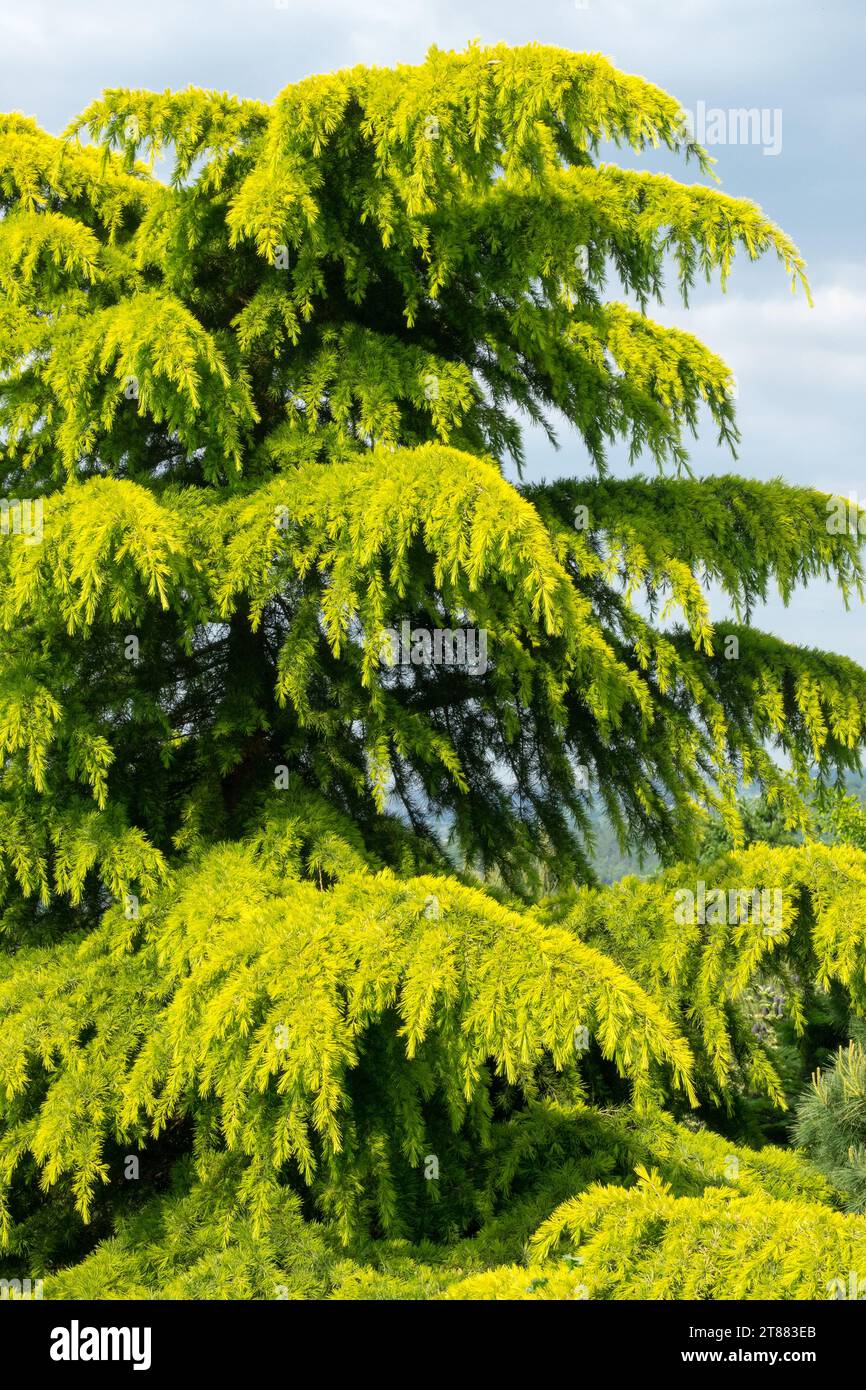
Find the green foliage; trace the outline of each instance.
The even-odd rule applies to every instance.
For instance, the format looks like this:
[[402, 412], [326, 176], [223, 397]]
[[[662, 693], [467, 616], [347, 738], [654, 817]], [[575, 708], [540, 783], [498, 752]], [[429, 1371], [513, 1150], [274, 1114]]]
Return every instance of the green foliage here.
[[[483, 1297], [524, 1278], [533, 1298], [573, 1277], [568, 1265], [504, 1276], [553, 1209], [583, 1193], [553, 1226], [611, 1233], [625, 1282], [612, 1283], [600, 1233], [593, 1288], [679, 1288], [676, 1259], [718, 1226], [719, 1256], [700, 1288], [728, 1289], [732, 1211], [745, 1232], [813, 1230], [824, 1265], [860, 1227], [832, 1210], [834, 1191], [800, 1156], [739, 1145], [705, 1128], [751, 1103], [784, 1104], [800, 1056], [753, 1026], [763, 990], [783, 988], [789, 1029], [803, 1034], [822, 990], [864, 1013], [863, 847], [766, 847], [738, 806], [739, 787], [755, 782], [787, 832], [809, 828], [809, 796], [855, 768], [866, 737], [866, 675], [849, 660], [788, 645], [749, 626], [755, 603], [818, 578], [862, 598], [859, 536], [825, 525], [828, 497], [812, 488], [688, 476], [686, 441], [705, 415], [732, 451], [738, 437], [729, 368], [692, 336], [649, 319], [671, 257], [684, 301], [699, 275], [725, 284], [735, 255], [777, 255], [794, 285], [806, 282], [798, 250], [754, 205], [711, 188], [597, 163], [603, 141], [641, 151], [661, 144], [711, 172], [671, 96], [599, 58], [545, 47], [473, 47], [393, 70], [358, 68], [295, 83], [268, 105], [208, 92], [105, 91], [58, 141], [18, 114], [0, 118], [0, 884], [0, 1235], [9, 1269], [41, 1268], [53, 1297], [438, 1297], [479, 1275]], [[691, 886], [708, 813], [719, 815], [728, 854], [711, 866], [719, 886], [782, 893], [778, 932], [753, 921], [678, 921], [678, 893]], [[553, 431], [559, 415], [581, 436], [592, 477], [514, 487], [502, 464], [523, 459], [522, 420]], [[591, 888], [594, 827], [600, 807], [620, 842], [669, 866], [654, 880]], [[383, 635], [408, 632], [484, 635], [484, 660], [383, 660]], [[658, 1275], [630, 1263], [629, 1211], [655, 1233]], [[607, 477], [607, 451], [622, 441], [659, 476]], [[713, 625], [704, 591], [709, 580], [730, 597], [736, 624]], [[757, 1244], [742, 1287], [758, 1290], [766, 1270]], [[797, 1261], [785, 1265], [783, 1287], [813, 1288]], [[639, 308], [605, 297], [609, 269]]]
[[118, 1234], [105, 1241], [82, 1263], [47, 1280], [46, 1297], [57, 1299], [151, 1298], [177, 1300], [214, 1298], [239, 1300], [284, 1298], [299, 1299], [319, 1297], [329, 1283], [333, 1258], [314, 1224], [303, 1221], [298, 1200], [287, 1191], [269, 1205], [265, 1228], [237, 1206], [239, 1183], [238, 1165], [230, 1157], [213, 1155], [208, 1162], [199, 1161], [198, 1179], [184, 1195], [156, 1200], [122, 1222]]
[[[74, 803], [81, 780], [168, 851], [191, 795], [217, 803], [230, 780], [228, 833], [244, 830], [271, 768], [286, 761], [358, 820], [371, 821], [387, 787], [423, 835], [447, 826], [463, 859], [528, 894], [538, 885], [537, 861], [563, 881], [587, 874], [591, 827], [573, 764], [589, 767], [614, 828], [661, 853], [694, 848], [695, 801], [714, 801], [705, 773], [712, 769], [732, 828], [737, 774], [765, 782], [795, 819], [799, 800], [763, 745], [777, 738], [802, 783], [808, 758], [824, 769], [853, 767], [866, 689], [851, 662], [796, 650], [742, 628], [740, 661], [720, 660], [700, 584], [709, 574], [745, 613], [774, 580], [786, 601], [797, 583], [823, 575], [854, 594], [862, 582], [857, 539], [821, 526], [821, 493], [739, 480], [576, 483], [516, 491], [501, 480], [495, 459], [522, 454], [515, 406], [537, 421], [558, 410], [576, 426], [600, 469], [606, 443], [625, 436], [659, 462], [685, 459], [681, 437], [706, 405], [725, 438], [735, 438], [728, 369], [690, 337], [601, 299], [607, 261], [643, 302], [660, 297], [663, 258], [674, 253], [684, 295], [697, 274], [727, 276], [737, 246], [751, 258], [773, 249], [797, 279], [803, 265], [793, 245], [753, 206], [709, 189], [593, 163], [602, 138], [641, 148], [660, 142], [708, 164], [684, 132], [675, 100], [595, 57], [535, 46], [432, 54], [420, 69], [352, 70], [290, 86], [271, 108], [210, 93], [108, 92], [75, 123], [103, 148], [53, 140], [20, 116], [5, 117], [0, 134], [0, 274], [7, 294], [0, 329], [0, 412], [7, 486], [34, 491], [45, 506], [45, 544], [3, 544], [0, 657], [13, 667], [29, 651], [17, 701], [43, 701], [32, 749], [10, 748], [11, 816], [23, 816], [28, 772], [55, 803]], [[470, 624], [489, 633], [490, 669], [469, 681], [461, 668], [380, 671], [380, 629], [403, 622], [449, 630]], [[645, 588], [686, 619], [679, 634], [653, 630], [631, 602]], [[139, 151], [173, 157], [169, 186], [136, 159]], [[129, 633], [141, 643], [141, 671], [118, 659]], [[131, 766], [119, 766], [117, 747], [136, 749]], [[575, 507], [588, 507], [589, 527], [575, 527]], [[64, 755], [73, 730], [84, 749]]]
[[[744, 848], [759, 843], [778, 846], [800, 843], [803, 836], [787, 827], [781, 806], [770, 804], [766, 795], [752, 796], [747, 795], [740, 798], [738, 805], [742, 832], [742, 844]], [[721, 819], [716, 817], [709, 822], [703, 837], [697, 858], [699, 863], [711, 865], [734, 848], [734, 837], [725, 827]]]
[[862, 1043], [852, 1041], [846, 1049], [840, 1048], [830, 1066], [815, 1073], [810, 1090], [805, 1094], [798, 1105], [793, 1130], [796, 1142], [808, 1152], [815, 1163], [846, 1196], [849, 1210], [860, 1212], [866, 1211], [866, 1056]]
[[[268, 1204], [264, 1229], [257, 1229], [243, 1206], [243, 1165], [238, 1156], [212, 1155], [201, 1164], [197, 1178], [181, 1163], [172, 1183], [181, 1193], [158, 1198], [119, 1219], [117, 1230], [81, 1262], [46, 1280], [47, 1298], [235, 1298], [423, 1299], [455, 1295], [452, 1285], [469, 1275], [479, 1276], [509, 1260], [524, 1263], [527, 1244], [537, 1227], [566, 1196], [589, 1189], [598, 1180], [630, 1187], [648, 1166], [658, 1170], [677, 1195], [698, 1196], [721, 1183], [731, 1197], [759, 1195], [801, 1203], [827, 1203], [835, 1196], [824, 1179], [795, 1153], [770, 1148], [757, 1152], [739, 1147], [697, 1127], [678, 1126], [662, 1113], [602, 1112], [588, 1107], [535, 1103], [498, 1128], [485, 1168], [475, 1173], [481, 1224], [475, 1236], [449, 1244], [391, 1239], [358, 1242], [348, 1251], [340, 1246], [328, 1227], [302, 1220], [297, 1199], [284, 1189]], [[517, 1277], [519, 1297], [535, 1276], [524, 1269]]]
[[760, 843], [707, 865], [676, 865], [648, 881], [629, 877], [602, 890], [586, 887], [539, 905], [541, 920], [560, 922], [622, 966], [666, 1011], [689, 1041], [697, 1062], [695, 1081], [702, 1098], [714, 1105], [729, 1103], [737, 1093], [764, 1094], [780, 1107], [786, 1106], [778, 1034], [763, 1022], [767, 994], [778, 1002], [774, 1017], [788, 1020], [795, 1037], [802, 1034], [817, 997], [838, 988], [859, 1016], [866, 1012], [866, 860], [862, 851], [810, 841], [803, 846], [773, 847]]
[[[457, 1283], [446, 1291], [445, 1297], [463, 1299], [541, 1298], [797, 1300], [860, 1296], [863, 1241], [866, 1231], [863, 1218], [851, 1218], [805, 1202], [772, 1200], [765, 1195], [738, 1198], [727, 1191], [709, 1188], [701, 1198], [674, 1198], [658, 1175], [650, 1171], [631, 1191], [600, 1186], [563, 1205], [540, 1227], [531, 1245], [536, 1264], [527, 1268], [502, 1268]], [[556, 1259], [557, 1248], [566, 1240], [575, 1252], [570, 1261]]]
[[[41, 1168], [43, 1187], [68, 1177], [82, 1216], [91, 1216], [96, 1186], [109, 1178], [102, 1151], [107, 1138], [121, 1145], [161, 1136], [168, 1122], [197, 1113], [196, 1142], [204, 1147], [220, 1134], [226, 1146], [252, 1160], [245, 1202], [253, 1213], [266, 1210], [284, 1166], [297, 1173], [347, 1239], [373, 1218], [385, 1233], [400, 1227], [400, 1181], [410, 1186], [428, 1151], [465, 1125], [480, 1145], [488, 1141], [493, 1076], [531, 1089], [533, 1064], [546, 1053], [559, 1069], [574, 1058], [576, 1030], [583, 1025], [597, 1035], [604, 1054], [642, 1090], [653, 1060], [667, 1064], [689, 1093], [690, 1054], [665, 1016], [621, 969], [564, 931], [535, 923], [450, 880], [350, 873], [328, 890], [284, 877], [294, 845], [281, 842], [282, 873], [238, 846], [215, 850], [183, 878], [171, 898], [155, 903], [137, 927], [116, 910], [84, 938], [10, 960], [0, 991], [5, 1130], [0, 1156], [6, 1184], [28, 1152]], [[441, 1140], [430, 1137], [438, 1109]], [[332, 852], [325, 870], [339, 871]]]
[[861, 795], [843, 790], [839, 786], [831, 789], [823, 799], [819, 807], [819, 822], [825, 834], [834, 841], [849, 844], [861, 849], [866, 849], [866, 809]]
[[[678, 924], [669, 880], [582, 891], [561, 925], [544, 924], [450, 878], [395, 876], [392, 870], [372, 871], [333, 815], [312, 801], [302, 816], [271, 815], [257, 849], [229, 845], [212, 851], [132, 922], [115, 908], [94, 931], [9, 957], [0, 992], [5, 1131], [0, 1151], [7, 1190], [7, 1238], [15, 1240], [16, 1168], [38, 1164], [43, 1190], [70, 1194], [85, 1220], [101, 1212], [101, 1185], [117, 1182], [109, 1155], [159, 1144], [172, 1126], [187, 1123], [201, 1162], [210, 1163], [223, 1148], [249, 1162], [236, 1203], [262, 1232], [286, 1182], [313, 1201], [345, 1243], [371, 1232], [409, 1236], [463, 1226], [511, 1191], [524, 1163], [561, 1146], [563, 1125], [542, 1109], [528, 1128], [520, 1107], [578, 1086], [583, 1029], [642, 1099], [678, 1087], [685, 1101], [694, 1097], [692, 1076], [711, 1103], [746, 1090], [785, 1104], [775, 1066], [775, 1040], [748, 1031], [757, 983], [770, 971], [791, 990], [784, 1007], [798, 1024], [809, 990], [836, 980], [863, 1011], [864, 943], [851, 933], [866, 879], [862, 852], [824, 847], [747, 850], [725, 868], [742, 882], [784, 884], [779, 932], [767, 936], [760, 921]], [[661, 1118], [652, 1138], [594, 1136], [576, 1170], [566, 1151], [554, 1177], [577, 1184], [648, 1160], [688, 1185], [720, 1181], [725, 1139], [672, 1138]], [[452, 1175], [442, 1210], [423, 1169], [430, 1154]], [[775, 1191], [775, 1180], [758, 1159], [762, 1188]], [[518, 1111], [497, 1139], [508, 1108]]]

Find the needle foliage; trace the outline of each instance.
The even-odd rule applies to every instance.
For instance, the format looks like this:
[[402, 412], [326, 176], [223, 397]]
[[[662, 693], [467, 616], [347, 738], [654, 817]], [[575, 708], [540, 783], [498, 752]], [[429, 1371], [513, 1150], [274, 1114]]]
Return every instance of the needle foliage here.
[[[598, 1297], [802, 1297], [851, 1268], [858, 1228], [833, 1180], [795, 1151], [739, 1144], [729, 1125], [745, 1103], [788, 1104], [794, 1054], [822, 991], [864, 1012], [866, 857], [852, 845], [742, 846], [737, 792], [754, 781], [791, 830], [809, 829], [807, 794], [857, 767], [866, 732], [866, 672], [837, 655], [794, 647], [751, 627], [754, 604], [815, 579], [835, 582], [846, 602], [863, 596], [858, 530], [826, 526], [828, 498], [813, 488], [689, 474], [686, 443], [702, 422], [733, 452], [738, 441], [730, 369], [694, 336], [653, 321], [668, 278], [684, 301], [699, 278], [725, 285], [735, 259], [773, 255], [808, 298], [800, 252], [754, 204], [723, 195], [674, 98], [594, 54], [477, 45], [398, 69], [359, 68], [298, 81], [267, 105], [213, 92], [106, 91], [57, 139], [20, 114], [0, 117], [0, 1119], [0, 1238], [7, 1277], [43, 1276], [53, 1298], [571, 1297], [576, 1283]], [[778, 919], [676, 916], [711, 812], [734, 848], [712, 867], [714, 888], [782, 895]], [[662, 857], [660, 876], [599, 888], [591, 867], [597, 808], [626, 842]], [[565, 422], [578, 455], [573, 480], [521, 482], [528, 426], [555, 435]], [[601, 161], [615, 147], [679, 153], [705, 181], [691, 184]], [[772, 986], [791, 1037], [783, 1058], [776, 1026], [755, 1030], [756, 1002]], [[623, 443], [645, 472], [613, 477], [607, 459]], [[708, 585], [729, 598], [734, 622], [710, 620]]]

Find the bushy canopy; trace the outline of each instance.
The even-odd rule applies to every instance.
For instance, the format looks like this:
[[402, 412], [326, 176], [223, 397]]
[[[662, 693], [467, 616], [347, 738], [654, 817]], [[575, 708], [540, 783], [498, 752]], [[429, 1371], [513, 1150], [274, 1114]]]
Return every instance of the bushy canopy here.
[[[785, 644], [749, 625], [755, 603], [819, 577], [863, 597], [858, 535], [826, 527], [827, 498], [815, 489], [688, 475], [686, 441], [704, 419], [733, 450], [738, 440], [729, 368], [693, 337], [648, 318], [671, 269], [684, 300], [699, 275], [725, 284], [735, 255], [776, 254], [794, 284], [806, 281], [798, 250], [754, 205], [707, 187], [599, 162], [600, 146], [667, 147], [711, 172], [671, 97], [597, 57], [537, 46], [472, 48], [392, 70], [358, 68], [290, 85], [269, 105], [209, 92], [107, 91], [57, 140], [22, 115], [0, 117], [0, 458], [6, 497], [0, 546], [0, 1168], [3, 1239], [12, 1270], [57, 1270], [55, 1296], [377, 1297], [515, 1291], [527, 1272], [459, 1281], [516, 1258], [536, 1226], [541, 1255], [561, 1230], [611, 1248], [636, 1215], [656, 1232], [659, 1263], [614, 1285], [603, 1261], [589, 1282], [594, 1297], [670, 1288], [689, 1243], [722, 1228], [717, 1267], [691, 1285], [723, 1297], [742, 1231], [755, 1233], [743, 1288], [763, 1298], [763, 1242], [814, 1232], [829, 1265], [850, 1250], [837, 1194], [799, 1157], [742, 1159], [766, 1176], [740, 1197], [723, 1196], [709, 1129], [670, 1161], [689, 1129], [633, 1137], [659, 1105], [725, 1107], [744, 1095], [786, 1100], [771, 1041], [752, 1032], [754, 992], [778, 974], [796, 1032], [816, 989], [834, 987], [862, 1012], [864, 856], [852, 849], [737, 850], [717, 868], [720, 883], [783, 893], [781, 925], [676, 923], [673, 901], [692, 869], [604, 890], [592, 887], [592, 813], [601, 805], [620, 834], [674, 862], [693, 853], [713, 807], [739, 844], [738, 786], [754, 779], [793, 827], [808, 824], [805, 789], [855, 767], [866, 732], [866, 675], [850, 660]], [[582, 446], [574, 481], [518, 483], [526, 428], [566, 422]], [[484, 660], [383, 659], [383, 634], [484, 634]], [[541, 1186], [518, 1179], [533, 1133], [556, 1136]], [[654, 476], [610, 477], [606, 457], [623, 440]], [[729, 596], [737, 623], [711, 622], [707, 583]], [[671, 1161], [676, 1195], [634, 1172]], [[792, 1256], [781, 1285], [800, 1294], [814, 1279]], [[552, 1206], [603, 1180], [549, 1221]]]

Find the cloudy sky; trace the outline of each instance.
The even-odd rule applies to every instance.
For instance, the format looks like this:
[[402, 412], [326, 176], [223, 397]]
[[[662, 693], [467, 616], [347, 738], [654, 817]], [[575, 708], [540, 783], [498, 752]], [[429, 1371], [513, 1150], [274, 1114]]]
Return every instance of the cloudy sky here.
[[[866, 267], [863, 252], [866, 217], [866, 84], [866, 6], [859, 0], [598, 0], [255, 0], [26, 0], [0, 0], [0, 109], [24, 111], [55, 133], [105, 87], [181, 88], [193, 84], [267, 100], [288, 83], [314, 72], [355, 64], [420, 61], [429, 45], [461, 48], [468, 40], [547, 43], [605, 54], [624, 70], [642, 75], [671, 92], [697, 117], [705, 110], [708, 139], [714, 133], [712, 112], [753, 107], [765, 112], [765, 138], [711, 146], [724, 191], [756, 200], [797, 241], [809, 264], [815, 307], [792, 295], [778, 264], [740, 265], [723, 296], [716, 286], [698, 293], [687, 313], [674, 302], [652, 312], [658, 320], [687, 326], [728, 360], [737, 378], [743, 443], [737, 468], [752, 477], [777, 477], [866, 498]], [[787, 612], [774, 602], [760, 617], [761, 625], [793, 640], [845, 652], [866, 664], [866, 608], [845, 613], [835, 592], [815, 588], [797, 596]], [[585, 458], [578, 442], [566, 435], [557, 454], [539, 439], [530, 447], [532, 477], [584, 472]], [[731, 457], [718, 451], [709, 428], [691, 451], [696, 472], [729, 471]], [[644, 167], [675, 172], [671, 161], [653, 155]], [[696, 179], [691, 168], [678, 171], [687, 182]]]

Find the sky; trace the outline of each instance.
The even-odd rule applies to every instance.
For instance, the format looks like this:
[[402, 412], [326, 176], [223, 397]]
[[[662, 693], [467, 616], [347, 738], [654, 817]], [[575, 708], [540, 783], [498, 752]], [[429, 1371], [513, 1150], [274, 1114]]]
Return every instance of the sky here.
[[[522, 43], [533, 41], [604, 54], [624, 71], [639, 74], [673, 94], [703, 126], [723, 192], [753, 199], [794, 238], [807, 260], [815, 304], [791, 293], [783, 267], [776, 262], [738, 263], [724, 295], [717, 284], [699, 289], [686, 311], [674, 297], [649, 312], [657, 321], [687, 328], [728, 361], [738, 381], [738, 419], [744, 437], [736, 463], [718, 447], [709, 424], [690, 450], [696, 474], [736, 471], [755, 478], [776, 477], [866, 499], [866, 261], [863, 250], [866, 225], [866, 4], [861, 0], [726, 0], [536, 0], [532, 5], [512, 0], [148, 0], [130, 5], [104, 0], [0, 0], [0, 109], [22, 111], [56, 134], [105, 87], [182, 88], [192, 84], [266, 101], [302, 76], [351, 65], [422, 61], [428, 47], [463, 48], [468, 41]], [[845, 653], [866, 665], [866, 606], [846, 612], [835, 589], [816, 585], [796, 594], [787, 610], [774, 600], [753, 621], [789, 640]], [[529, 440], [529, 478], [585, 474], [587, 457], [578, 438], [563, 431], [557, 453], [539, 436]], [[700, 175], [665, 154], [641, 155], [639, 165], [696, 183]], [[761, 112], [764, 125], [744, 137], [728, 114], [743, 107]], [[614, 470], [625, 475], [628, 465], [615, 456]], [[726, 616], [725, 602], [715, 602], [715, 616]]]

